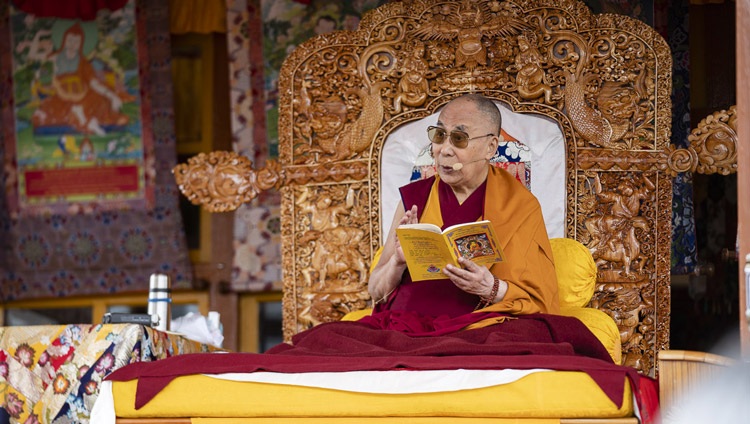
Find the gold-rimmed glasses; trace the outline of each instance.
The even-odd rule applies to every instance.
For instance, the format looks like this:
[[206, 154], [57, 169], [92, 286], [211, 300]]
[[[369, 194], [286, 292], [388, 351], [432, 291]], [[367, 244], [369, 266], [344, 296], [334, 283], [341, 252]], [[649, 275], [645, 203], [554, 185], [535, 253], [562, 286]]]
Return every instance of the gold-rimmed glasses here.
[[460, 149], [466, 148], [469, 141], [495, 135], [491, 133], [481, 136], [471, 137], [465, 132], [457, 130], [454, 130], [449, 133], [444, 129], [436, 126], [428, 126], [427, 131], [428, 137], [431, 142], [437, 144], [441, 144], [445, 142], [446, 138], [448, 138], [453, 146]]

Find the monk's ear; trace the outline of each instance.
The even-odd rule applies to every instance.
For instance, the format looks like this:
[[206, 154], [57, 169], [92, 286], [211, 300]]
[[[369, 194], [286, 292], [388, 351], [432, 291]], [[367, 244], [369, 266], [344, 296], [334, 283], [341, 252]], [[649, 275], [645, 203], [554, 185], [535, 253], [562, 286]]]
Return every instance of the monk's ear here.
[[488, 160], [492, 158], [495, 154], [497, 150], [498, 146], [498, 137], [496, 136], [492, 136], [488, 145], [486, 155], [486, 159]]

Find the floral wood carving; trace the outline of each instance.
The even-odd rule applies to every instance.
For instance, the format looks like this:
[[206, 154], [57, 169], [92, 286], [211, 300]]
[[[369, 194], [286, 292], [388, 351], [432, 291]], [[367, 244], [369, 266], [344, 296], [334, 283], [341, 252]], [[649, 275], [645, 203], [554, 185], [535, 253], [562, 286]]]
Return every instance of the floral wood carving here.
[[201, 205], [210, 212], [223, 212], [235, 210], [241, 205], [255, 198], [260, 192], [274, 187], [278, 188], [284, 181], [284, 174], [278, 162], [270, 160], [265, 167], [255, 171], [250, 160], [233, 152], [216, 151], [208, 153], [201, 153], [188, 159], [187, 164], [179, 164], [173, 168], [173, 173], [178, 186], [181, 191], [193, 204]]
[[717, 173], [723, 175], [728, 175], [737, 171], [737, 147], [736, 106], [732, 106], [729, 110], [717, 111], [703, 119], [695, 129], [689, 134], [688, 139], [690, 146], [686, 148], [670, 148], [669, 153], [669, 163], [671, 174], [675, 175], [679, 172], [697, 172], [703, 174], [710, 174]]

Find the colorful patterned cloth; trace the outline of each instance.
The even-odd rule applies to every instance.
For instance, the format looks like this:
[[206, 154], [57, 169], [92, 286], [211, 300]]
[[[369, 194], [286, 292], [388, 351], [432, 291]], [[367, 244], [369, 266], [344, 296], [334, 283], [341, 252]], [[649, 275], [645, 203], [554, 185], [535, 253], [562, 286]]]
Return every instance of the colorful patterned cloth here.
[[0, 327], [0, 394], [4, 412], [0, 417], [0, 422], [32, 424], [39, 423], [89, 423], [90, 413], [99, 391], [99, 387], [104, 377], [113, 371], [130, 363], [152, 361], [186, 353], [205, 352], [217, 349], [176, 335], [158, 331], [149, 327], [133, 324], [98, 324], [94, 325], [67, 325]]

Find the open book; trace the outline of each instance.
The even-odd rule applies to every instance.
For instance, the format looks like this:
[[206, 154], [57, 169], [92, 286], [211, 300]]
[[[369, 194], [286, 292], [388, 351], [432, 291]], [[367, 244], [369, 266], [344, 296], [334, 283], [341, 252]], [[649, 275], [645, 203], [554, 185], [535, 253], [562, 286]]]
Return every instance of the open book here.
[[503, 254], [490, 221], [485, 220], [455, 225], [447, 228], [443, 231], [436, 225], [427, 223], [407, 224], [397, 227], [396, 232], [404, 253], [408, 269], [413, 281], [419, 281], [446, 278], [441, 269], [449, 263], [459, 267], [458, 260], [460, 256], [470, 259], [480, 265], [490, 265], [504, 260]]

